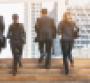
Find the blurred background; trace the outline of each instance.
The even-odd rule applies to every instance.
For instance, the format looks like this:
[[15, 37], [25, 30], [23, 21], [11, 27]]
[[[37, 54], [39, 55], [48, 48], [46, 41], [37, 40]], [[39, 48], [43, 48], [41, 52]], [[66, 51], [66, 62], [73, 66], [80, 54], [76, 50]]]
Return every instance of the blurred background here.
[[[11, 17], [13, 13], [15, 13], [19, 14], [20, 18], [20, 22], [24, 23], [25, 31], [26, 29], [27, 40], [26, 45], [24, 47], [23, 58], [38, 58], [40, 54], [39, 55], [38, 45], [39, 44], [34, 42], [34, 38], [36, 37], [35, 28], [35, 24], [37, 17], [40, 17], [40, 10], [43, 8], [47, 8], [48, 10], [48, 15], [55, 19], [55, 23], [56, 21], [56, 26], [58, 26], [58, 23], [61, 21], [63, 13], [67, 10], [71, 11], [73, 14], [73, 19], [76, 23], [79, 28], [80, 28], [80, 33], [79, 31], [80, 36], [79, 38], [75, 40], [75, 44], [73, 50], [73, 56], [76, 58], [90, 58], [90, 51], [89, 53], [90, 47], [90, 0], [58, 0], [8, 0], [0, 0], [0, 15], [2, 15], [4, 16], [5, 26], [5, 35], [6, 37], [9, 26], [12, 21]], [[62, 58], [62, 54], [61, 52], [59, 40], [60, 40], [60, 36], [58, 34], [56, 38], [54, 41], [52, 52], [52, 57], [55, 58]], [[12, 58], [11, 49], [10, 51], [9, 41], [7, 41], [7, 47], [1, 51], [0, 58]]]

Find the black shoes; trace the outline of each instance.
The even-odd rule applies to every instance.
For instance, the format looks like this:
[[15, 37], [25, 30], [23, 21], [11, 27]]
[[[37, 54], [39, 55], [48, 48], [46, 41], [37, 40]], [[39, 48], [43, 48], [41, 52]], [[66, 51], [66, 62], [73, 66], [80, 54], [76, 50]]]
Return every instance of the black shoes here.
[[40, 58], [39, 57], [38, 63], [42, 63], [43, 60]]
[[38, 61], [40, 63], [42, 63], [43, 60], [45, 55], [41, 55]]
[[16, 76], [17, 72], [17, 69], [13, 69], [12, 71], [12, 75], [15, 76]]
[[67, 70], [65, 70], [65, 75], [68, 75], [69, 73], [69, 71]]
[[50, 69], [50, 65], [45, 65], [45, 69]]
[[19, 67], [22, 68], [24, 66], [20, 63], [19, 62]]

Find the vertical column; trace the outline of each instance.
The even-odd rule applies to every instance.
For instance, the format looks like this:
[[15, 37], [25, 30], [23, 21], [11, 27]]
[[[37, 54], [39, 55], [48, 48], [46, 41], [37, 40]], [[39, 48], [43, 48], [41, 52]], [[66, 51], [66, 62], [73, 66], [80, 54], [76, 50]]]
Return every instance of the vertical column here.
[[27, 46], [28, 44], [27, 48], [27, 52], [28, 58], [32, 58], [32, 52], [31, 54], [32, 49], [31, 51], [32, 47], [31, 42], [32, 39], [31, 34], [31, 27], [32, 29], [31, 23], [32, 19], [31, 18], [31, 1], [27, 0], [27, 8], [28, 6], [27, 11], [27, 24], [28, 22], [27, 26], [28, 24], [27, 35]]
[[24, 2], [24, 11], [25, 9], [24, 18], [25, 25], [26, 37], [26, 42], [25, 49], [24, 58], [31, 58], [32, 57], [31, 52], [31, 48], [32, 50], [31, 45], [31, 1], [28, 0]]
[[26, 33], [26, 45], [24, 46], [24, 50], [22, 51], [24, 51], [23, 55], [25, 56], [22, 57], [27, 58], [28, 57], [27, 50], [28, 44], [27, 43], [28, 37], [27, 33], [28, 34], [27, 30], [28, 32], [28, 6], [27, 2], [24, 2], [24, 25]]
[[66, 9], [65, 4], [65, 0], [58, 0], [58, 20], [59, 22], [62, 18], [63, 14], [64, 13]]
[[39, 56], [38, 43], [35, 43], [34, 40], [36, 36], [35, 29], [35, 24], [36, 20], [40, 15], [40, 10], [42, 6], [41, 1], [38, 1], [36, 0], [32, 2], [31, 5], [31, 43], [32, 51], [31, 49], [32, 53], [31, 53], [33, 58], [38, 58]]

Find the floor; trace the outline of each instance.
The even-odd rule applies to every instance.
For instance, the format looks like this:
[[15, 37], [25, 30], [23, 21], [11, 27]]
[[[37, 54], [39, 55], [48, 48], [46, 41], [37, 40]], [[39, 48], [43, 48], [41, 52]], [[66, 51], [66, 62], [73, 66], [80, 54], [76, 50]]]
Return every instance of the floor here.
[[65, 75], [64, 73], [62, 59], [52, 59], [52, 62], [51, 67], [52, 68], [48, 69], [43, 68], [43, 64], [39, 65], [41, 64], [38, 64], [38, 60], [36, 59], [24, 59], [22, 60], [23, 66], [23, 67], [18, 69], [18, 72], [16, 76], [12, 76], [11, 72], [10, 74], [11, 70], [11, 66], [12, 60], [10, 59], [1, 59], [0, 62], [0, 83], [2, 82], [3, 83], [90, 83], [90, 61], [89, 59], [85, 60], [87, 59], [75, 59], [74, 66], [75, 67], [70, 67], [70, 71], [69, 75]]

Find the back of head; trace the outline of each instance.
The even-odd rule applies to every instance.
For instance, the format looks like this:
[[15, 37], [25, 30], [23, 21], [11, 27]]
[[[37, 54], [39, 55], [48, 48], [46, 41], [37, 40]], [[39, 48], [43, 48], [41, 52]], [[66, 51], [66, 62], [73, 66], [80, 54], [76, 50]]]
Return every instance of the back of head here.
[[47, 14], [47, 9], [42, 9], [41, 12], [42, 16], [48, 15]]
[[19, 18], [18, 14], [13, 14], [12, 17], [13, 22], [16, 23], [18, 22]]
[[72, 16], [71, 12], [67, 11], [66, 11], [63, 16], [63, 21], [67, 22], [72, 21]]
[[18, 14], [13, 14], [12, 17], [13, 19], [18, 18]]

